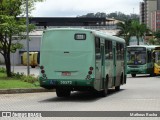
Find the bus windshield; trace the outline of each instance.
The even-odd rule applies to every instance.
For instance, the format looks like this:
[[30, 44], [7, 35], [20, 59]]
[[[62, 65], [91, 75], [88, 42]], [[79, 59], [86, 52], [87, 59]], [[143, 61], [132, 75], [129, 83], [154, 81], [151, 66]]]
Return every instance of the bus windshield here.
[[156, 51], [155, 54], [155, 63], [159, 65], [160, 65], [160, 51]]
[[127, 60], [128, 58], [127, 63], [129, 65], [141, 65], [146, 64], [146, 51], [128, 51], [127, 54]]

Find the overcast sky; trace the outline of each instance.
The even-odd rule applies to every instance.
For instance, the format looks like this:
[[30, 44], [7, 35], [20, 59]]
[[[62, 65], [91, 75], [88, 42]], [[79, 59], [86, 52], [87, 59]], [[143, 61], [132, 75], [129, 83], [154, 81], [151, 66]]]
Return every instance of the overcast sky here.
[[126, 14], [130, 14], [134, 13], [139, 14], [139, 3], [143, 1], [144, 0], [46, 0], [43, 2], [39, 2], [35, 4], [35, 9], [36, 10], [32, 11], [32, 16], [35, 17], [75, 17], [79, 15], [84, 15], [88, 13], [104, 12], [107, 14], [118, 11], [119, 13], [119, 11]]

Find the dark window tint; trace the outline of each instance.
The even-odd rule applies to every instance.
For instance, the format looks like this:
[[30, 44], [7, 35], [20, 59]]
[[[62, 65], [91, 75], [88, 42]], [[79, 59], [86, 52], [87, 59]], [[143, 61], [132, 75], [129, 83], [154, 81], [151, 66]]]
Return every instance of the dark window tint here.
[[86, 40], [86, 34], [76, 33], [74, 36], [75, 40]]
[[105, 59], [113, 59], [112, 48], [112, 41], [105, 40]]
[[116, 50], [117, 60], [123, 60], [124, 58], [124, 45], [121, 43], [116, 43]]
[[95, 40], [95, 47], [96, 59], [100, 59], [101, 58], [100, 49], [100, 38], [96, 37]]

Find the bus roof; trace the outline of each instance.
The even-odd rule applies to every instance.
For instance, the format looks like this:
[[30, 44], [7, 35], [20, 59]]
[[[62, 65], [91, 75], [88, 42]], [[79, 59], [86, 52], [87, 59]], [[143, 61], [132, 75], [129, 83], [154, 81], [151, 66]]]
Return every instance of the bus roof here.
[[155, 47], [160, 47], [160, 46], [156, 45], [133, 45], [129, 46], [126, 47], [144, 47], [150, 49], [157, 48]]
[[108, 40], [119, 41], [117, 42], [125, 43], [125, 40], [123, 38], [117, 37], [105, 32], [95, 30], [80, 28], [54, 28], [50, 29], [44, 30], [45, 32], [52, 31], [79, 31], [84, 32], [82, 31], [87, 32], [92, 32], [94, 36], [98, 36]]

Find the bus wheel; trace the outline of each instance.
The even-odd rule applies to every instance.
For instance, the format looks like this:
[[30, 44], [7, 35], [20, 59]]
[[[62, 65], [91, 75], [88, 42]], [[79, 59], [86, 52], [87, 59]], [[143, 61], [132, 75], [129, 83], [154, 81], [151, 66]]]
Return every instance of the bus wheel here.
[[108, 82], [109, 78], [110, 77], [106, 76], [106, 80], [104, 86], [104, 90], [100, 91], [101, 98], [102, 97], [106, 97], [108, 92]]
[[150, 77], [154, 77], [155, 75], [154, 70], [153, 68], [150, 74]]
[[121, 90], [120, 89], [120, 86], [116, 86], [115, 89], [117, 91]]
[[35, 66], [31, 66], [31, 68], [35, 68]]
[[68, 89], [60, 88], [56, 88], [56, 91], [57, 97], [66, 97], [70, 96], [71, 91]]
[[120, 79], [120, 85], [119, 86], [117, 86], [116, 85], [115, 90], [118, 91], [120, 90], [120, 86], [122, 84], [123, 84], [123, 74], [122, 72]]
[[131, 74], [132, 77], [136, 77], [136, 74]]

